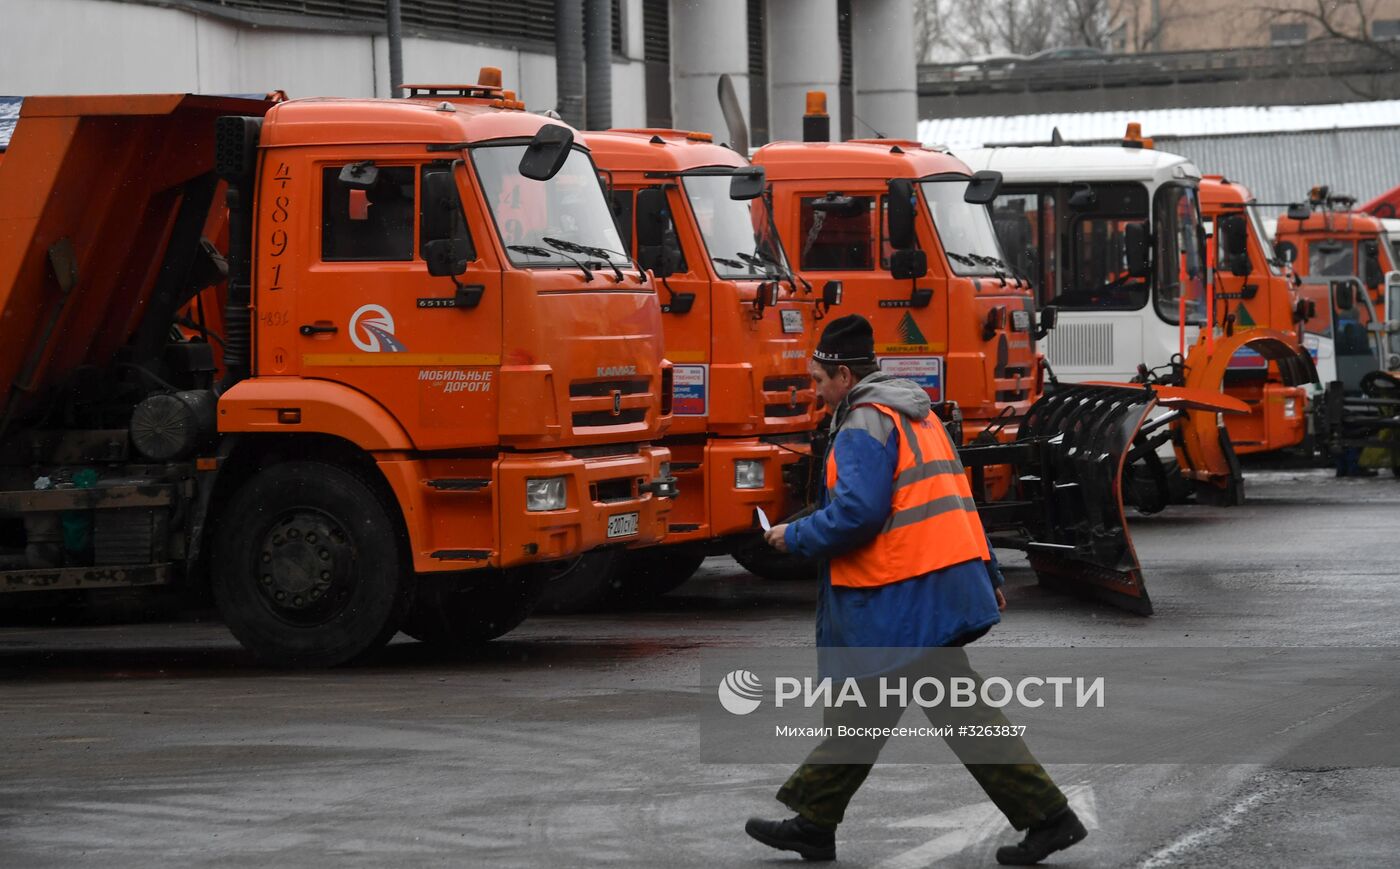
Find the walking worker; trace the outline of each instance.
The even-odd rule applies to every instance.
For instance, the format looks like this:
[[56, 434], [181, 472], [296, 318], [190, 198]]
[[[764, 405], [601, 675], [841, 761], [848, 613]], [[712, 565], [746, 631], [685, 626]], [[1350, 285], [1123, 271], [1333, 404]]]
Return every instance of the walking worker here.
[[[970, 676], [981, 686], [961, 647], [996, 625], [1005, 604], [996, 567], [956, 451], [920, 385], [878, 371], [870, 322], [857, 314], [834, 319], [825, 329], [809, 366], [816, 390], [831, 411], [831, 444], [825, 460], [825, 490], [817, 512], [791, 523], [774, 526], [765, 537], [777, 549], [820, 560], [822, 566], [816, 630], [821, 675], [862, 679], [904, 675]], [[835, 860], [835, 832], [848, 804], [872, 768], [884, 740], [832, 736], [823, 741], [778, 791], [777, 799], [798, 814], [784, 821], [750, 818], [745, 832], [764, 844], [814, 860]], [[1030, 865], [1085, 838], [1087, 832], [1061, 792], [1018, 737], [996, 737], [995, 764], [967, 760], [986, 757], [985, 746], [948, 738], [948, 744], [1016, 830], [1028, 830], [1023, 841], [997, 850], [999, 864]], [[823, 721], [835, 733], [855, 715], [863, 725], [894, 726], [905, 709], [896, 706], [850, 711], [828, 706]], [[1010, 725], [1001, 712], [980, 703], [965, 712], [967, 723]], [[862, 683], [863, 696], [879, 696], [878, 691]]]

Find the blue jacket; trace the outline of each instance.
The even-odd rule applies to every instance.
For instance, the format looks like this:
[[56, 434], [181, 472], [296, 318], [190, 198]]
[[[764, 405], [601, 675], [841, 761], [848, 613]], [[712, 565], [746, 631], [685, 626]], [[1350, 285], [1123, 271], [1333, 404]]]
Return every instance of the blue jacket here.
[[[859, 407], [863, 403], [878, 403], [916, 419], [923, 419], [931, 408], [925, 392], [913, 382], [878, 373], [861, 380], [833, 416], [831, 446], [838, 469], [836, 489], [823, 492], [816, 512], [789, 525], [784, 538], [790, 552], [821, 561], [816, 637], [821, 652], [823, 674], [839, 677], [872, 675], [907, 663], [923, 648], [945, 646], [966, 635], [981, 632], [1000, 621], [993, 588], [1001, 582], [995, 562], [972, 561], [875, 588], [832, 587], [828, 559], [866, 543], [878, 534], [890, 512], [900, 433], [878, 410]], [[832, 653], [832, 648], [869, 648], [863, 653]]]

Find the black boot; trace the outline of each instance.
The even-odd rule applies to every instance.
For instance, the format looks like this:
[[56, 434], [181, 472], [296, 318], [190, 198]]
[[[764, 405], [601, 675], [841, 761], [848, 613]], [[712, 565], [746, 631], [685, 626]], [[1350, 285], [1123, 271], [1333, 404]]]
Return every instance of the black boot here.
[[1087, 831], [1071, 808], [1065, 808], [1039, 824], [1033, 825], [1028, 829], [1025, 839], [1020, 843], [999, 848], [996, 854], [997, 862], [1003, 865], [1030, 865], [1038, 863], [1051, 853], [1070, 847], [1086, 837]]
[[835, 860], [834, 828], [828, 828], [799, 816], [780, 821], [750, 818], [744, 829], [752, 838], [775, 849], [794, 851], [801, 855], [804, 860], [827, 861]]

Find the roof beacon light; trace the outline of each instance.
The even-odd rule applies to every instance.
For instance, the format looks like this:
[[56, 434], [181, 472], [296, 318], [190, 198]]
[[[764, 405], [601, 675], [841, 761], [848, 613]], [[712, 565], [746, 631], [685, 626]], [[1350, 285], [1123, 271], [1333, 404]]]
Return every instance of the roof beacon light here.
[[1127, 126], [1125, 134], [1121, 144], [1123, 148], [1146, 149], [1154, 149], [1154, 139], [1143, 137], [1141, 131], [1141, 125], [1137, 122], [1129, 122]]
[[806, 96], [806, 111], [803, 117], [803, 142], [830, 142], [830, 120], [827, 110], [827, 98], [824, 91], [807, 91]]
[[480, 68], [478, 80], [478, 86], [500, 89], [502, 86], [502, 73], [501, 68], [489, 66], [484, 66]]

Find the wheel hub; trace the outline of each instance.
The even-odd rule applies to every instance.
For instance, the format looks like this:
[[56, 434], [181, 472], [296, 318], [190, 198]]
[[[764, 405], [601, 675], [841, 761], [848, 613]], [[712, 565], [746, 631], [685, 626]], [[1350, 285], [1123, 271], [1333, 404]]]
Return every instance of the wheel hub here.
[[267, 604], [280, 614], [294, 620], [314, 618], [336, 608], [348, 595], [348, 578], [353, 552], [348, 535], [334, 519], [319, 512], [299, 510], [280, 517], [267, 531], [257, 557], [258, 590]]

